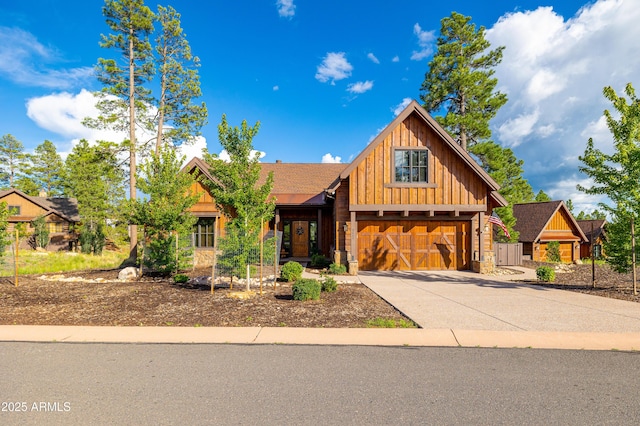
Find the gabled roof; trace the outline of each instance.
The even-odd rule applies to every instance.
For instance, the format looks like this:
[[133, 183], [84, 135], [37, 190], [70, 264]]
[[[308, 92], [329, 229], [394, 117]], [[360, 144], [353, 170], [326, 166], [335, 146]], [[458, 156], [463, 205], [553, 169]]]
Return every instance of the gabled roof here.
[[48, 197], [30, 196], [17, 189], [13, 188], [5, 191], [0, 191], [0, 199], [10, 194], [14, 193], [44, 209], [47, 212], [46, 215], [53, 213], [70, 222], [79, 222], [80, 218], [78, 210], [78, 204], [76, 198], [56, 197]]
[[[324, 191], [331, 187], [339, 177], [340, 173], [346, 166], [345, 164], [311, 163], [277, 163], [260, 163], [261, 168], [260, 178], [258, 184], [264, 183], [269, 173], [273, 172], [274, 178], [274, 184], [271, 193], [276, 199], [278, 205], [317, 205], [325, 204]], [[193, 158], [182, 170], [191, 171], [197, 167], [208, 179], [213, 179], [209, 172], [209, 166], [205, 161], [199, 158]]]
[[383, 142], [388, 135], [401, 123], [414, 113], [421, 117], [424, 121], [435, 133], [439, 135], [446, 145], [450, 147], [462, 160], [469, 168], [473, 170], [476, 174], [491, 190], [491, 196], [499, 206], [505, 206], [509, 203], [498, 193], [500, 187], [478, 163], [444, 130], [416, 100], [412, 100], [410, 104], [353, 160], [340, 174], [340, 179], [346, 179], [351, 173], [379, 144]]
[[[597, 219], [595, 220], [577, 220], [577, 222], [589, 242], [590, 242], [592, 237], [594, 242], [596, 240], [600, 237], [607, 238], [604, 229], [604, 225], [606, 224], [606, 220], [602, 219]], [[593, 230], [593, 237], [592, 235], [592, 229]]]
[[538, 202], [513, 205], [513, 214], [516, 219], [516, 224], [513, 229], [520, 233], [519, 237], [519, 241], [524, 242], [534, 242], [539, 240], [541, 235], [556, 212], [562, 210], [566, 212], [577, 234], [585, 241], [588, 240], [573, 216], [567, 208], [563, 201]]

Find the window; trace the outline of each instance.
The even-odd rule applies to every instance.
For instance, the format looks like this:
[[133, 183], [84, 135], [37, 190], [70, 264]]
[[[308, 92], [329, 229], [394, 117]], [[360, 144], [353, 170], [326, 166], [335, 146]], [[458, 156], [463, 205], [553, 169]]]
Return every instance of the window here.
[[214, 247], [215, 223], [215, 219], [211, 218], [199, 218], [194, 228], [194, 243], [195, 247]]
[[17, 205], [8, 205], [7, 208], [10, 215], [11, 216], [19, 216], [21, 213], [21, 207]]
[[62, 222], [47, 222], [47, 228], [49, 233], [59, 233], [64, 232], [64, 227]]
[[395, 182], [400, 183], [426, 183], [428, 174], [428, 150], [424, 149], [398, 149], [394, 151], [395, 171]]

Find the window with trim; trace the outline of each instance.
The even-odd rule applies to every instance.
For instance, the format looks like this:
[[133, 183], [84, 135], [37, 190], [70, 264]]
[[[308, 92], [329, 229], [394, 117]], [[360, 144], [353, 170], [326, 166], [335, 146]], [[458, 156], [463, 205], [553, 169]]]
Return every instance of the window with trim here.
[[394, 151], [395, 183], [428, 183], [428, 150], [424, 149], [396, 149]]
[[49, 233], [59, 233], [64, 232], [64, 224], [61, 222], [47, 222], [47, 228]]
[[194, 226], [193, 240], [195, 247], [214, 247], [215, 225], [215, 219], [211, 218], [199, 218], [197, 222]]
[[21, 213], [21, 206], [17, 205], [8, 205], [7, 208], [8, 211], [10, 216], [19, 216]]

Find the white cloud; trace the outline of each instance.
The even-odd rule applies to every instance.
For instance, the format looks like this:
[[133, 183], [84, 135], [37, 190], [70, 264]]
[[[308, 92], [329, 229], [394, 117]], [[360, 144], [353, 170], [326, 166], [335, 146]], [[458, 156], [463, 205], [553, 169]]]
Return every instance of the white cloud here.
[[185, 164], [193, 158], [196, 157], [203, 158], [203, 150], [207, 148], [206, 140], [203, 136], [199, 136], [190, 144], [183, 144], [179, 146], [177, 150], [178, 156], [185, 156]]
[[93, 68], [89, 67], [65, 68], [57, 68], [57, 64], [65, 61], [57, 51], [40, 43], [32, 34], [21, 29], [4, 27], [0, 26], [0, 75], [20, 85], [60, 89], [67, 89], [84, 82], [93, 75]]
[[396, 63], [400, 61], [399, 55], [398, 57], [397, 55], [392, 58], [392, 62]]
[[357, 82], [349, 85], [347, 89], [350, 93], [359, 94], [364, 93], [372, 89], [373, 87], [373, 81], [372, 81], [366, 80], [368, 81], [361, 82]]
[[551, 7], [540, 7], [534, 10], [506, 14], [487, 30], [487, 38], [493, 47], [505, 46], [503, 61], [495, 68], [499, 89], [508, 95], [509, 100], [491, 122], [496, 140], [506, 146], [512, 146], [517, 157], [524, 160], [525, 175], [536, 191], [541, 189], [557, 198], [580, 200], [586, 196], [575, 189], [575, 184], [585, 177], [578, 175], [579, 156], [583, 154], [589, 137], [593, 137], [597, 147], [606, 152], [612, 152], [611, 138], [602, 117], [602, 110], [614, 108], [602, 95], [603, 86], [611, 86], [621, 94], [626, 83], [640, 84], [640, 55], [635, 51], [640, 35], [640, 2], [618, 0], [598, 0], [585, 5], [572, 17], [559, 16]]
[[317, 68], [317, 72], [315, 76], [316, 79], [321, 82], [326, 82], [330, 80], [332, 85], [334, 85], [336, 81], [344, 79], [350, 76], [353, 69], [353, 66], [347, 61], [345, 52], [328, 52], [322, 63]]
[[416, 36], [417, 36], [420, 49], [419, 51], [414, 51], [409, 59], [419, 61], [429, 56], [433, 53], [432, 43], [435, 39], [435, 31], [423, 31], [419, 24], [415, 23], [413, 31]]
[[342, 161], [341, 157], [337, 156], [333, 156], [329, 153], [328, 153], [322, 156], [321, 164], [322, 163], [341, 163]]
[[279, 91], [279, 87], [280, 86], [276, 85], [274, 86], [273, 86], [272, 90], [275, 91]]
[[371, 60], [372, 62], [376, 64], [380, 64], [380, 62], [378, 58], [372, 53], [369, 53], [367, 56], [367, 58]]
[[399, 104], [393, 108], [392, 109], [394, 116], [398, 115], [411, 103], [412, 99], [410, 98], [403, 98], [403, 99], [400, 104]]
[[[70, 152], [74, 145], [78, 143], [80, 139], [86, 139], [90, 144], [99, 141], [108, 141], [116, 143], [120, 143], [129, 137], [128, 132], [88, 128], [81, 123], [87, 117], [96, 118], [99, 113], [95, 106], [97, 99], [92, 92], [82, 89], [78, 94], [63, 92], [32, 98], [27, 101], [27, 116], [40, 127], [68, 139], [68, 145], [57, 147], [61, 154]], [[186, 162], [195, 156], [202, 157], [202, 149], [206, 147], [206, 139], [200, 135], [190, 144], [183, 144], [178, 148], [178, 152], [186, 156]], [[154, 143], [155, 132], [137, 131], [136, 134], [139, 141], [150, 141]]]
[[293, 0], [277, 0], [276, 4], [278, 11], [280, 17], [292, 18], [295, 14], [295, 10], [296, 6], [293, 4]]

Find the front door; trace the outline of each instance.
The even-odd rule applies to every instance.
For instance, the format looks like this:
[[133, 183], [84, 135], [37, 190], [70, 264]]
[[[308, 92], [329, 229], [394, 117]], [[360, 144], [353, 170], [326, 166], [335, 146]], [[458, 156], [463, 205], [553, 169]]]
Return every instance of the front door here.
[[309, 221], [293, 221], [291, 230], [292, 236], [292, 257], [309, 257]]

